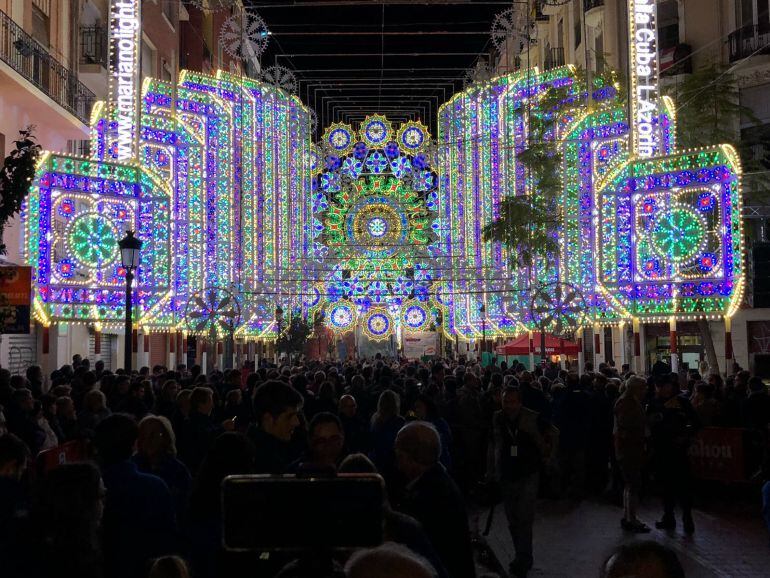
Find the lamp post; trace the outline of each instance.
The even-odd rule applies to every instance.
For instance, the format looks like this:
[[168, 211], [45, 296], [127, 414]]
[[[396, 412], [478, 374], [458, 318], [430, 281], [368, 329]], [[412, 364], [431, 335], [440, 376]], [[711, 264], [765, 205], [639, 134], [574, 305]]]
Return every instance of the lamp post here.
[[124, 367], [126, 372], [130, 374], [132, 367], [132, 292], [131, 284], [134, 278], [134, 270], [139, 267], [140, 253], [143, 242], [135, 237], [133, 231], [127, 231], [125, 237], [118, 242], [121, 255], [121, 263], [126, 272], [125, 315], [125, 356]]
[[482, 303], [479, 310], [482, 316], [482, 339], [481, 358], [481, 362], [482, 368], [484, 365], [484, 354], [486, 351], [486, 323], [485, 308], [485, 304]]
[[280, 305], [276, 305], [275, 314], [277, 326], [276, 349], [276, 365], [280, 359], [279, 342], [280, 336], [282, 331], [283, 311], [282, 307]]

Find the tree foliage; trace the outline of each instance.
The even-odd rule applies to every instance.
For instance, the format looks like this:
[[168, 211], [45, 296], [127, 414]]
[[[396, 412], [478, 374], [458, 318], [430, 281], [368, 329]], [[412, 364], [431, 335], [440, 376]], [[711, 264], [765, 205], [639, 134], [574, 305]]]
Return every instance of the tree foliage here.
[[277, 349], [279, 353], [286, 353], [290, 355], [304, 352], [308, 339], [313, 330], [312, 326], [305, 318], [298, 314], [294, 314], [291, 318], [287, 329], [279, 337], [277, 341]]
[[9, 220], [19, 213], [24, 199], [28, 194], [35, 172], [38, 160], [41, 154], [42, 147], [36, 143], [36, 139], [33, 133], [35, 127], [31, 125], [25, 129], [19, 131], [20, 138], [14, 142], [15, 148], [5, 160], [0, 175], [0, 254], [6, 254], [6, 247], [2, 240], [2, 233]]
[[[770, 163], [770, 159], [764, 151], [770, 151], [770, 131], [762, 127], [753, 110], [740, 102], [738, 82], [734, 74], [723, 66], [713, 64], [687, 75], [679, 82], [668, 89], [667, 94], [672, 97], [677, 108], [677, 139], [680, 148], [692, 148], [710, 146], [721, 143], [737, 143], [744, 171], [751, 176], [745, 182], [747, 192], [754, 195], [770, 188], [770, 179], [767, 174]], [[747, 126], [751, 127], [741, 135], [741, 128]]]

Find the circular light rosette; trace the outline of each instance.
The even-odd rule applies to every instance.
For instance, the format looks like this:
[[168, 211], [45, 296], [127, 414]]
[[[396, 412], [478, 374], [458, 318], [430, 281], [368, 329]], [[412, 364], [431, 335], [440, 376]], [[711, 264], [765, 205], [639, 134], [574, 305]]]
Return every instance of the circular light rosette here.
[[402, 319], [403, 325], [406, 330], [415, 332], [424, 330], [430, 325], [430, 316], [424, 306], [416, 303], [410, 303], [405, 306], [403, 310]]
[[101, 214], [89, 211], [78, 216], [69, 223], [65, 235], [65, 246], [67, 254], [75, 258], [81, 266], [91, 269], [98, 269], [110, 265], [118, 260], [119, 255], [118, 246], [118, 235], [116, 225]]
[[354, 145], [353, 129], [350, 125], [343, 123], [334, 123], [328, 127], [324, 133], [322, 140], [323, 145], [330, 150], [334, 151], [335, 155], [341, 156], [345, 156], [353, 149]]
[[676, 203], [667, 210], [663, 211], [656, 216], [654, 224], [650, 232], [650, 238], [651, 244], [657, 254], [667, 257], [677, 263], [681, 263], [689, 260], [703, 251], [707, 235], [707, 227], [702, 216], [690, 208]]
[[393, 130], [392, 125], [386, 117], [381, 115], [372, 115], [365, 118], [360, 126], [359, 133], [361, 140], [371, 148], [383, 148], [388, 141], [392, 140]]
[[370, 258], [382, 258], [393, 255], [399, 247], [406, 243], [409, 226], [407, 217], [397, 202], [386, 196], [371, 196], [362, 198], [349, 212], [346, 218], [346, 230], [348, 240]]
[[341, 333], [347, 332], [353, 329], [356, 318], [355, 310], [352, 305], [345, 303], [341, 303], [334, 306], [330, 309], [328, 318], [331, 329], [336, 332]]
[[428, 140], [428, 128], [420, 122], [407, 122], [402, 125], [398, 132], [397, 140], [398, 144], [411, 154], [416, 154], [422, 151]]
[[363, 330], [364, 334], [370, 339], [375, 340], [385, 340], [392, 334], [393, 320], [389, 313], [383, 309], [373, 309], [366, 315]]

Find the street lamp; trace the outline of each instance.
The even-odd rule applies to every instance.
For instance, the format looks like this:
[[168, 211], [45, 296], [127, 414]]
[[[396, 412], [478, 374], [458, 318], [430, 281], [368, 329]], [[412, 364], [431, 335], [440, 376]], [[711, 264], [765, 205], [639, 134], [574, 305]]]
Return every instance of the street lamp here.
[[118, 242], [121, 255], [121, 263], [126, 272], [125, 315], [125, 360], [124, 364], [126, 373], [130, 374], [132, 367], [132, 293], [131, 285], [134, 278], [134, 270], [138, 268], [140, 259], [140, 253], [143, 243], [142, 241], [134, 237], [133, 231], [127, 231], [125, 237]]
[[275, 314], [277, 326], [276, 349], [276, 364], [280, 359], [279, 341], [282, 330], [283, 310], [280, 305], [276, 305]]
[[485, 308], [485, 304], [482, 303], [479, 310], [482, 316], [482, 341], [481, 362], [482, 368], [484, 365], [484, 354], [486, 351], [486, 323]]

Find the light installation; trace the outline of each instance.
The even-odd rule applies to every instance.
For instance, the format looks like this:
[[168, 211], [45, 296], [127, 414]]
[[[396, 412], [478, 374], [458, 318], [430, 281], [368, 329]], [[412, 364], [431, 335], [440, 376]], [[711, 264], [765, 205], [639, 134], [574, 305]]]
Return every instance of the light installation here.
[[396, 128], [384, 115], [366, 117], [357, 129], [342, 123], [333, 124], [324, 132], [321, 143], [315, 147], [316, 152], [313, 205], [316, 216], [315, 256], [319, 264], [317, 281], [320, 298], [313, 300], [313, 309], [325, 311], [328, 326], [339, 335], [356, 329], [355, 319], [360, 319], [362, 334], [373, 340], [383, 340], [402, 331], [420, 331], [428, 328], [440, 305], [432, 298], [431, 290], [441, 276], [436, 266], [437, 216], [436, 192], [437, 180], [428, 149], [430, 135], [426, 127], [418, 122], [407, 122]]
[[221, 288], [236, 294], [243, 313], [236, 335], [245, 338], [273, 338], [277, 329], [274, 309], [303, 310], [302, 296], [309, 292], [311, 208], [307, 201], [310, 188], [310, 113], [295, 97], [266, 84], [220, 72], [214, 77], [183, 71], [177, 84], [146, 78], [142, 88], [138, 157], [130, 162], [119, 162], [120, 127], [115, 111], [98, 103], [92, 114], [92, 159], [81, 159], [48, 153], [43, 160], [24, 210], [26, 258], [37, 268], [36, 314], [42, 323], [61, 322], [97, 323], [102, 327], [118, 326], [124, 314], [121, 294], [126, 279], [117, 256], [117, 240], [130, 228], [146, 243], [138, 274], [134, 301], [139, 304], [138, 321], [145, 331], [190, 331], [183, 317], [192, 296]]
[[[437, 145], [423, 124], [413, 121], [397, 125], [382, 115], [370, 115], [357, 128], [340, 122], [327, 127], [319, 143], [311, 143], [311, 114], [296, 97], [264, 83], [219, 72], [214, 77], [183, 70], [177, 83], [145, 78], [140, 94], [136, 155], [121, 161], [119, 114], [115, 107], [98, 104], [92, 114], [92, 158], [46, 154], [23, 211], [25, 259], [35, 268], [35, 316], [40, 323], [75, 322], [118, 327], [123, 319], [125, 273], [117, 257], [117, 240], [129, 229], [146, 242], [134, 296], [140, 328], [146, 331], [192, 331], [183, 317], [193, 296], [222, 288], [236, 296], [241, 312], [235, 334], [240, 339], [274, 339], [278, 330], [275, 309], [319, 318], [339, 336], [356, 330], [374, 341], [432, 328], [467, 339], [513, 335], [534, 327], [529, 305], [537, 288], [562, 282], [578, 288], [587, 302], [583, 323], [604, 324], [732, 315], [742, 297], [744, 276], [739, 159], [733, 147], [722, 145], [686, 152], [675, 148], [673, 102], [659, 97], [649, 121], [655, 136], [652, 155], [635, 144], [625, 105], [615, 86], [595, 78], [588, 107], [588, 90], [574, 67], [568, 66], [546, 71], [522, 71], [470, 86], [440, 108]], [[510, 266], [511, 249], [482, 239], [482, 227], [500, 216], [500, 205], [506, 196], [532, 194], [522, 156], [528, 145], [530, 114], [554, 115], [552, 138], [562, 155], [558, 254], [523, 269]], [[550, 87], [564, 91], [564, 102], [554, 110], [541, 111], [540, 104]]]
[[[439, 119], [439, 244], [454, 265], [443, 280], [450, 314], [442, 317], [447, 331], [479, 339], [484, 324], [489, 336], [516, 334], [535, 327], [526, 307], [537, 288], [560, 281], [578, 288], [587, 300], [583, 324], [619, 324], [637, 319], [660, 322], [678, 318], [731, 316], [741, 300], [743, 291], [740, 165], [735, 149], [726, 145], [691, 151], [675, 150], [673, 101], [665, 97], [659, 100], [651, 117], [642, 119], [652, 124], [652, 154], [646, 149], [634, 155], [626, 108], [614, 86], [595, 79], [590, 107], [574, 105], [588, 99], [582, 78], [572, 66], [541, 72], [535, 68], [473, 86], [442, 106]], [[549, 88], [560, 88], [565, 95], [561, 110], [547, 112], [556, 116], [552, 139], [563, 156], [560, 219], [557, 231], [560, 251], [526, 269], [511, 267], [511, 252], [497, 243], [484, 243], [480, 230], [499, 215], [500, 202], [507, 196], [533, 194], [520, 154], [528, 148], [528, 115], [542, 113], [538, 105]]]

